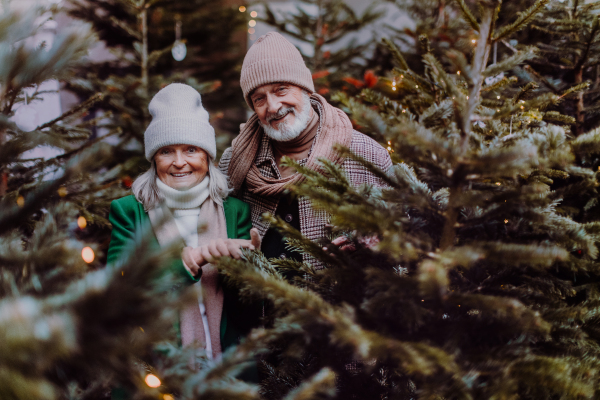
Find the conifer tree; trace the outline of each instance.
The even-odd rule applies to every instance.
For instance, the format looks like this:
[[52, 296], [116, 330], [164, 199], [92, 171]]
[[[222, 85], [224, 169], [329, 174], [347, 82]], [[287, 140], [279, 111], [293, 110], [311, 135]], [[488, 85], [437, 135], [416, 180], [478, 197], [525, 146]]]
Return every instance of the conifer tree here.
[[[195, 398], [257, 399], [256, 388], [232, 379], [254, 347], [244, 348], [226, 354], [220, 362], [213, 362], [193, 349], [182, 350], [178, 345], [174, 327], [178, 308], [186, 301], [198, 301], [177, 291], [177, 281], [163, 269], [175, 249], [158, 252], [146, 240], [153, 232], [143, 232], [118, 264], [104, 266], [106, 215], [110, 201], [125, 194], [119, 178], [127, 163], [115, 162], [117, 151], [105, 138], [122, 133], [120, 126], [108, 127], [105, 136], [94, 138], [92, 129], [99, 121], [81, 119], [92, 106], [105, 98], [106, 93], [98, 92], [52, 121], [34, 127], [22, 117], [30, 115], [26, 104], [40, 100], [44, 94], [34, 89], [49, 78], [72, 83], [75, 69], [81, 66], [95, 36], [86, 24], [74, 23], [60, 29], [52, 44], [37, 44], [33, 39], [43, 23], [61, 10], [55, 8], [32, 8], [22, 13], [10, 11], [5, 1], [0, 16], [0, 122], [0, 356], [0, 398], [9, 400], [108, 399], [116, 388], [126, 392], [130, 398], [146, 399]], [[27, 152], [39, 146], [51, 146], [62, 150], [60, 155], [47, 159], [27, 159]], [[189, 369], [191, 361], [199, 363], [203, 369]]]
[[[521, 73], [527, 63], [543, 59], [547, 47], [530, 45], [493, 55], [495, 44], [502, 47], [548, 11], [574, 6], [543, 0], [520, 5], [509, 4], [510, 14], [499, 0], [481, 0], [476, 5], [457, 0], [456, 8], [462, 20], [453, 20], [457, 32], [471, 32], [469, 49], [463, 41], [459, 46], [433, 46], [425, 34], [417, 42], [420, 67], [413, 66], [390, 40], [387, 44], [397, 66], [381, 78], [377, 90], [365, 89], [356, 98], [340, 93], [334, 96], [361, 130], [387, 146], [395, 163], [392, 171], [381, 171], [340, 147], [341, 152], [356, 159], [387, 182], [388, 188], [353, 188], [337, 167], [324, 161], [322, 172], [310, 171], [287, 160], [308, 178], [291, 192], [310, 197], [314, 205], [331, 213], [332, 238], [344, 233], [352, 239], [356, 251], [348, 252], [328, 242], [311, 243], [280, 220], [270, 220], [286, 234], [290, 245], [323, 261], [328, 267], [322, 270], [290, 260], [268, 260], [253, 254], [245, 261], [222, 260], [220, 267], [229, 279], [244, 285], [248, 297], [264, 297], [273, 303], [274, 319], [264, 332], [266, 346], [277, 355], [275, 363], [264, 363], [266, 377], [262, 389], [267, 398], [283, 398], [296, 387], [306, 388], [325, 367], [336, 375], [335, 399], [366, 399], [595, 398], [599, 395], [598, 370], [598, 222], [593, 211], [597, 205], [598, 127], [576, 135], [582, 125], [570, 115], [569, 98], [588, 88], [579, 81], [566, 81], [554, 91], [539, 90], [539, 84]], [[579, 61], [584, 54], [581, 43], [595, 43], [593, 5], [588, 5], [576, 21], [555, 24], [588, 33], [587, 40], [554, 28], [553, 43], [572, 43]], [[294, 269], [294, 282], [285, 281], [283, 273]], [[583, 60], [584, 70], [594, 65]]]
[[[108, 58], [89, 62], [78, 71], [82, 81], [73, 80], [67, 88], [82, 96], [87, 96], [95, 91], [107, 92], [106, 100], [96, 106], [105, 118], [103, 122], [107, 128], [117, 126], [122, 128], [121, 140], [129, 145], [123, 148], [120, 157], [132, 160], [127, 176], [135, 177], [148, 166], [142, 156], [143, 133], [149, 120], [147, 107], [152, 96], [167, 84], [174, 82], [185, 83], [197, 89], [203, 96], [203, 103], [213, 117], [212, 124], [217, 128], [219, 144], [226, 142], [233, 133], [237, 133], [244, 116], [243, 101], [239, 99], [239, 66], [243, 50], [233, 39], [235, 34], [244, 27], [245, 20], [239, 11], [216, 0], [172, 1], [128, 0], [70, 0], [69, 16], [91, 23], [110, 53]], [[176, 61], [171, 53], [186, 47], [186, 54], [180, 61]]]
[[357, 43], [356, 33], [378, 20], [382, 15], [381, 11], [376, 10], [377, 3], [373, 3], [360, 16], [343, 0], [302, 0], [297, 2], [294, 12], [285, 13], [275, 11], [268, 3], [264, 4], [264, 15], [260, 20], [276, 28], [280, 32], [303, 44], [309, 45], [310, 51], [304, 54], [302, 46], [299, 48], [309, 69], [313, 72], [316, 90], [323, 95], [327, 95], [331, 91], [341, 89], [347, 82], [354, 86], [362, 86], [366, 84], [355, 78], [362, 75], [369, 65], [367, 54], [373, 44], [373, 39]]

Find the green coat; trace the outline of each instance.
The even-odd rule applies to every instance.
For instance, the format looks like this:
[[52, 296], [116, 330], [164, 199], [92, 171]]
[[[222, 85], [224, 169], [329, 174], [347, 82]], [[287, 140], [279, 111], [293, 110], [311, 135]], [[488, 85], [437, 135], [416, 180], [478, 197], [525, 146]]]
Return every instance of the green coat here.
[[[107, 259], [108, 264], [116, 263], [123, 252], [127, 251], [134, 241], [136, 234], [150, 228], [150, 220], [141, 203], [136, 200], [134, 196], [130, 195], [114, 201], [111, 203], [109, 219], [113, 226]], [[220, 331], [222, 350], [224, 351], [229, 347], [238, 343], [240, 338], [248, 333], [256, 324], [261, 313], [256, 304], [252, 305], [241, 302], [236, 289], [223, 284], [224, 300]], [[250, 239], [250, 231], [252, 227], [249, 205], [233, 197], [228, 197], [223, 204], [228, 238]], [[180, 258], [173, 261], [172, 268], [184, 281], [191, 285], [199, 280], [190, 274]], [[151, 246], [158, 249], [160, 247], [157, 238], [153, 237]]]

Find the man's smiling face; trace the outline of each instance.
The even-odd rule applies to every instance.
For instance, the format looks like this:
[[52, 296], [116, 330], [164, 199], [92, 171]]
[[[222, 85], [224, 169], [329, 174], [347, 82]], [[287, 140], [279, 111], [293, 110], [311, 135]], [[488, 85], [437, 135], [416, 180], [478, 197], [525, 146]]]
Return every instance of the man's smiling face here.
[[300, 134], [306, 127], [312, 115], [312, 108], [310, 104], [308, 93], [298, 86], [286, 83], [276, 83], [264, 85], [255, 89], [250, 98], [260, 122], [268, 136], [275, 140], [284, 141], [292, 140]]

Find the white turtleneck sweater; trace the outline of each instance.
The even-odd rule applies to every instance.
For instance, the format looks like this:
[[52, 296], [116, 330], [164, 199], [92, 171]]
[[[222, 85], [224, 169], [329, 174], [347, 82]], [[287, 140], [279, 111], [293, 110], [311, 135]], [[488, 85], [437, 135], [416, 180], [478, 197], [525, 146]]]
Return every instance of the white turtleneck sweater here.
[[165, 205], [172, 211], [179, 232], [185, 242], [186, 246], [196, 248], [198, 245], [198, 230], [200, 207], [209, 196], [209, 177], [207, 176], [198, 184], [190, 188], [183, 190], [178, 190], [170, 187], [157, 178], [156, 183], [165, 201]]

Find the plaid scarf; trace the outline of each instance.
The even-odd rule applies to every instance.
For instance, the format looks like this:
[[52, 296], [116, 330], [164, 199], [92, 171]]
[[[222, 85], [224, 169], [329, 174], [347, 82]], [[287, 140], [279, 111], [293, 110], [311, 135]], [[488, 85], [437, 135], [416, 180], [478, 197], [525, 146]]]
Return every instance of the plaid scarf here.
[[[254, 162], [260, 147], [264, 132], [260, 124], [258, 117], [255, 113], [248, 121], [244, 128], [232, 143], [232, 155], [228, 170], [228, 174], [233, 190], [238, 192], [245, 180], [247, 189], [254, 194], [262, 196], [273, 196], [281, 194], [288, 186], [301, 183], [304, 178], [301, 174], [296, 173], [288, 177], [279, 179], [267, 177], [262, 174]], [[321, 131], [316, 138], [310, 155], [306, 163], [306, 167], [316, 171], [320, 171], [319, 159], [326, 159], [339, 165], [344, 161], [333, 148], [336, 143], [346, 147], [350, 147], [353, 129], [349, 118], [343, 111], [330, 105], [323, 97], [317, 94], [312, 94], [310, 99], [319, 103], [323, 112], [321, 116]]]

